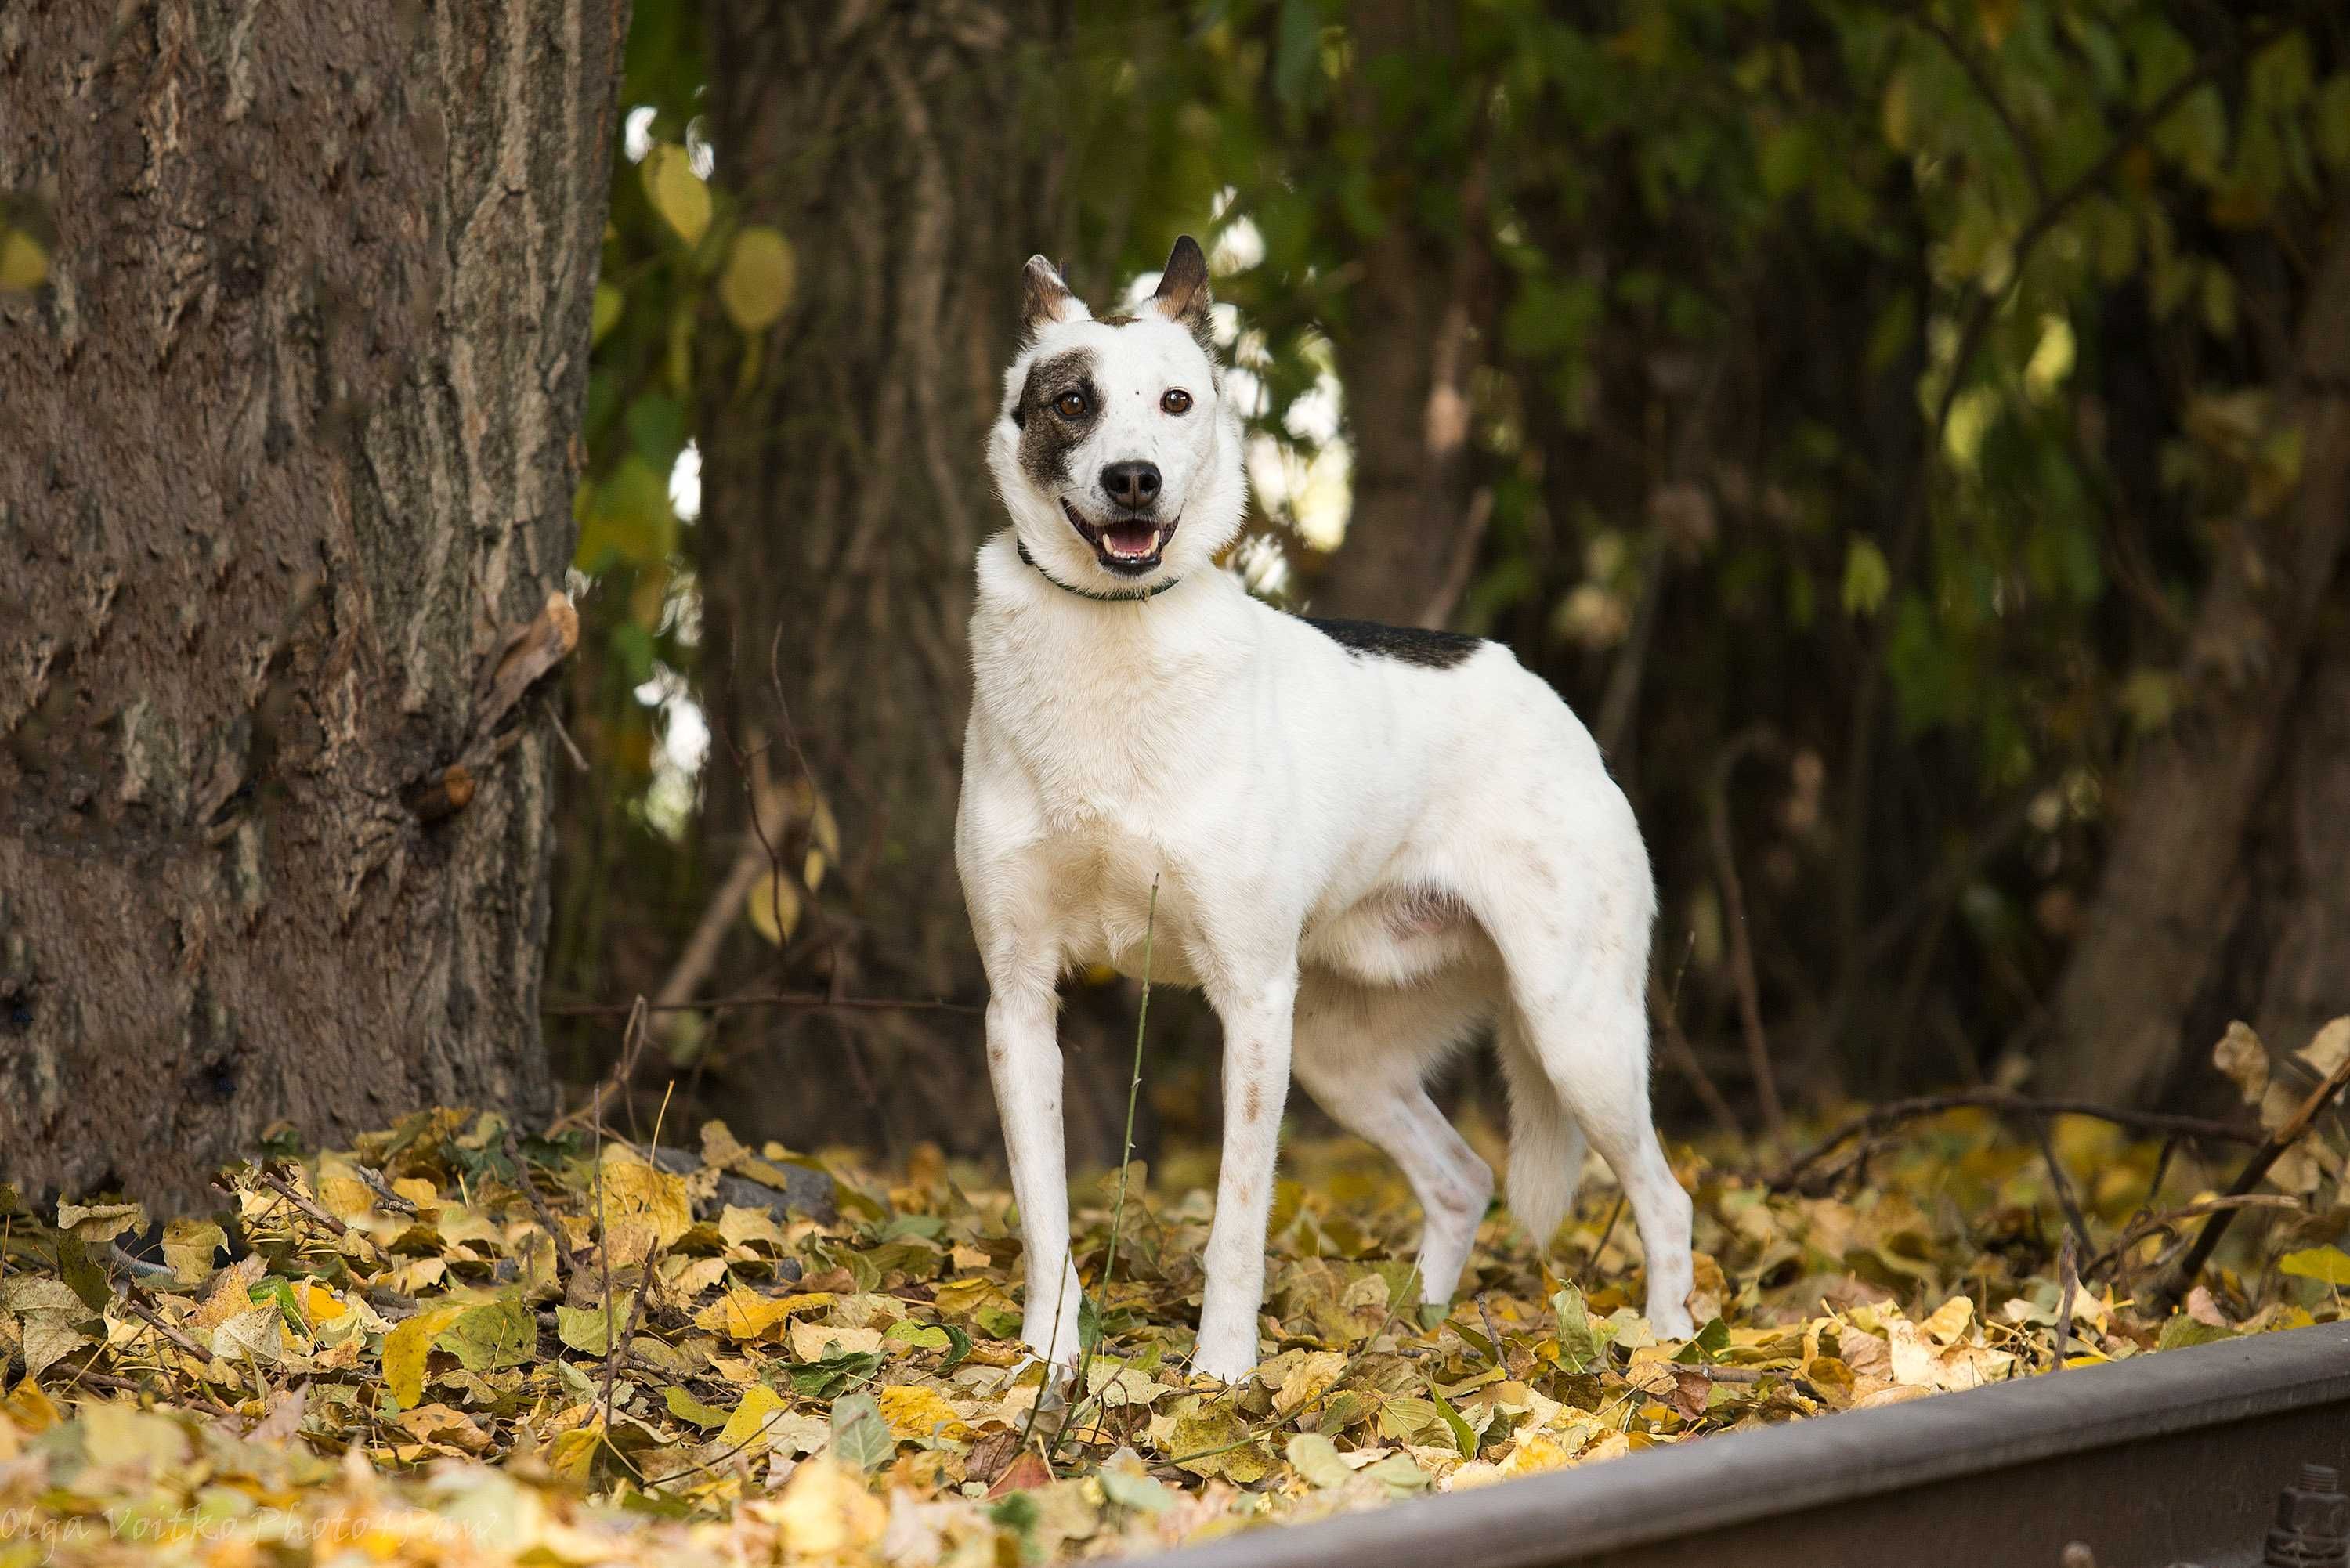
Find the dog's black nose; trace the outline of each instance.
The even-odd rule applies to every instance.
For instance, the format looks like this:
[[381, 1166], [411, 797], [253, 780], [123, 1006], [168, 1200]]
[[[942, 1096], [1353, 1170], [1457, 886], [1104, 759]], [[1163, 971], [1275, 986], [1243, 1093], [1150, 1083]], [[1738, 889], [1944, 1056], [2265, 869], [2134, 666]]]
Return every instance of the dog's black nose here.
[[1109, 464], [1101, 472], [1100, 483], [1105, 493], [1112, 502], [1126, 508], [1138, 510], [1155, 502], [1161, 484], [1161, 473], [1154, 463], [1145, 461], [1126, 461]]

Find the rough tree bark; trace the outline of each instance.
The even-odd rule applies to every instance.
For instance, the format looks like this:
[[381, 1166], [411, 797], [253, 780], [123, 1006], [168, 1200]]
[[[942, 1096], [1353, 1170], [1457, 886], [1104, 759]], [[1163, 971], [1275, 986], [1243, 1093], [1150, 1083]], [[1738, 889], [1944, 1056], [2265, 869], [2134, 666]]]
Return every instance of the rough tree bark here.
[[[563, 581], [573, 535], [568, 512], [625, 0], [400, 0], [375, 5], [263, 5], [256, 0], [31, 0], [0, 9], [0, 191], [39, 204], [54, 233], [53, 265], [36, 293], [0, 296], [0, 1174], [34, 1188], [126, 1186], [168, 1203], [198, 1198], [212, 1168], [281, 1118], [323, 1141], [437, 1101], [540, 1108], [549, 1092], [536, 1015], [545, 909], [550, 770], [545, 715], [476, 681]], [[472, 789], [430, 787], [462, 761]]]
[[[710, 116], [721, 184], [742, 194], [749, 221], [775, 223], [796, 245], [795, 305], [760, 348], [760, 372], [746, 389], [731, 357], [707, 367], [702, 513], [694, 532], [703, 603], [704, 687], [716, 744], [703, 790], [710, 886], [718, 886], [746, 832], [743, 770], [733, 751], [763, 742], [779, 780], [806, 764], [840, 822], [848, 921], [804, 926], [786, 961], [816, 963], [818, 982], [879, 995], [978, 996], [982, 984], [953, 868], [951, 836], [969, 683], [965, 638], [976, 546], [1003, 523], [983, 466], [983, 441], [1013, 344], [1020, 265], [1034, 252], [1060, 254], [1073, 231], [1058, 201], [1062, 149], [1030, 110], [1035, 67], [1066, 57], [1073, 21], [1067, 0], [1007, 0], [948, 6], [876, 6], [840, 0], [785, 9], [713, 8]], [[806, 1141], [858, 1137], [875, 1147], [920, 1135], [973, 1147], [992, 1137], [974, 1022], [958, 1015], [738, 1015], [723, 1026], [755, 1031], [760, 1126]]]
[[[2280, 409], [2302, 431], [2302, 468], [2296, 493], [2273, 518], [2246, 522], [2230, 536], [2201, 601], [2180, 680], [2190, 700], [2178, 720], [2138, 756], [2124, 786], [2121, 815], [2087, 923], [2060, 985], [2045, 1070], [2052, 1091], [2137, 1103], [2159, 1095], [2195, 1042], [2182, 1037], [2203, 1002], [2234, 1015], [2272, 1015], [2276, 1026], [2315, 1009], [2350, 1005], [2350, 966], [2307, 947], [2334, 927], [2318, 905], [2297, 916], [2286, 904], [2253, 909], [2255, 835], [2266, 802], [2293, 801], [2272, 811], [2269, 849], [2291, 861], [2296, 842], [2311, 857], [2303, 869], [2268, 879], [2272, 898], [2341, 868], [2341, 798], [2302, 797], [2339, 777], [2344, 759], [2324, 750], [2340, 722], [2317, 705], [2338, 697], [2343, 682], [2315, 649], [2350, 524], [2350, 217], [2336, 217], [2329, 250], [2306, 295], [2290, 383], [2280, 389]], [[2244, 939], [2264, 955], [2231, 996], [2212, 997], [2247, 919], [2260, 929]]]
[[[1461, 595], [1482, 532], [1482, 512], [1472, 498], [1471, 377], [1490, 349], [1492, 300], [1490, 259], [1482, 240], [1481, 180], [1472, 163], [1461, 188], [1461, 232], [1440, 237], [1415, 223], [1410, 208], [1420, 192], [1399, 192], [1404, 211], [1365, 251], [1347, 310], [1351, 329], [1337, 332], [1334, 345], [1352, 440], [1352, 505], [1343, 545], [1312, 588], [1315, 613], [1440, 628]], [[1361, 61], [1407, 55], [1436, 79], [1447, 79], [1459, 47], [1451, 9], [1411, 0], [1363, 0], [1347, 13]], [[1399, 144], [1414, 128], [1397, 125], [1375, 100], [1366, 69], [1357, 67], [1347, 113], [1372, 145]], [[1392, 167], [1412, 167], [1399, 145]]]

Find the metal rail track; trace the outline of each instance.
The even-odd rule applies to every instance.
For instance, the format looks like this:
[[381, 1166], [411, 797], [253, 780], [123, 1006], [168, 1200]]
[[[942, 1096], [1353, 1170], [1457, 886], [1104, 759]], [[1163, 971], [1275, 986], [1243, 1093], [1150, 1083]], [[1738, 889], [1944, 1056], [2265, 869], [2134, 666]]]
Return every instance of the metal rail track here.
[[1647, 1451], [1606, 1463], [1297, 1526], [1263, 1529], [1150, 1559], [1151, 1568], [1824, 1568], [1885, 1563], [1900, 1568], [2056, 1568], [2068, 1542], [2086, 1543], [2100, 1568], [2160, 1568], [2182, 1561], [2210, 1568], [2258, 1565], [2280, 1493], [2310, 1461], [2350, 1471], [2350, 1324], [2335, 1324], [2210, 1345]]

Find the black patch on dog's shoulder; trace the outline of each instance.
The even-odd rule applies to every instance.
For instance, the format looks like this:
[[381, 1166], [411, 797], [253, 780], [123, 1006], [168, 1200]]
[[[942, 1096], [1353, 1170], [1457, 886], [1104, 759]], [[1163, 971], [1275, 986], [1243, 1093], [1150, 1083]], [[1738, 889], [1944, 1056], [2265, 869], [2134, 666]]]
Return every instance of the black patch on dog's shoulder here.
[[[1019, 458], [1023, 470], [1040, 491], [1055, 494], [1069, 486], [1068, 456], [1100, 418], [1100, 399], [1094, 381], [1095, 359], [1091, 349], [1075, 348], [1035, 362], [1029, 370], [1013, 413], [1020, 431]], [[1086, 411], [1074, 421], [1064, 417], [1054, 406], [1061, 397], [1074, 390], [1085, 398]]]
[[1434, 669], [1450, 669], [1461, 663], [1485, 645], [1485, 639], [1469, 634], [1391, 626], [1379, 623], [1332, 618], [1299, 618], [1355, 655], [1386, 658]]

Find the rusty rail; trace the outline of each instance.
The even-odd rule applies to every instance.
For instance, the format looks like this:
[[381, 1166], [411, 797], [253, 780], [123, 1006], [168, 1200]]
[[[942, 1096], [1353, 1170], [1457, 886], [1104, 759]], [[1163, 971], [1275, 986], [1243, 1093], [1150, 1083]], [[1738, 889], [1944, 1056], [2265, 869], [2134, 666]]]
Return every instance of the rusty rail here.
[[2069, 1543], [2085, 1543], [2100, 1568], [2245, 1568], [2259, 1563], [2280, 1492], [2311, 1462], [2350, 1470], [2350, 1324], [2334, 1324], [2183, 1349], [1871, 1410], [1849, 1412], [1643, 1452], [1613, 1461], [1304, 1525], [1261, 1530], [1149, 1559], [1153, 1568], [2057, 1568]]

